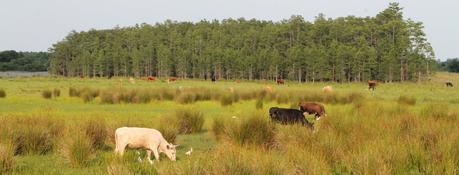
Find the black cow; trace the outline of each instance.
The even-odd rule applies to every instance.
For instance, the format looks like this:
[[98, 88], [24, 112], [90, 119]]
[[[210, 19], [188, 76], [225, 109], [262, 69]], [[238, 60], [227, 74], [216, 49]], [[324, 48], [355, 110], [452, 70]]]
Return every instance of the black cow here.
[[313, 128], [313, 124], [309, 123], [305, 118], [302, 111], [295, 109], [289, 109], [283, 108], [273, 107], [269, 109], [269, 114], [272, 122], [278, 122], [282, 124], [292, 124], [299, 123], [310, 128]]
[[451, 81], [448, 81], [444, 83], [447, 85], [445, 86], [449, 87], [453, 87], [453, 85]]

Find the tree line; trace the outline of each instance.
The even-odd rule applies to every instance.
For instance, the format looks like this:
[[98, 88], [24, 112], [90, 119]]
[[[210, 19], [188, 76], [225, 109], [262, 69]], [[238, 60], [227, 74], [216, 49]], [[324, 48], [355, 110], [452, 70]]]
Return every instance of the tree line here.
[[190, 78], [206, 79], [212, 77], [219, 79], [287, 79], [303, 82], [326, 81], [346, 82], [376, 79], [382, 81], [415, 81], [423, 79], [432, 74], [432, 68], [436, 63], [433, 50], [424, 33], [422, 23], [403, 18], [403, 10], [398, 3], [391, 3], [388, 7], [374, 17], [361, 17], [349, 16], [332, 19], [320, 14], [311, 22], [307, 21], [301, 16], [292, 16], [288, 19], [277, 22], [253, 19], [247, 20], [243, 18], [193, 22], [180, 22], [168, 20], [162, 23], [137, 25], [130, 27], [117, 28], [106, 30], [93, 30], [78, 32], [72, 31], [66, 38], [52, 46], [49, 71], [53, 74], [67, 76], [109, 77], [114, 76], [146, 76]]
[[4, 51], [0, 51], [0, 71], [30, 71], [34, 72], [39, 71], [47, 71], [48, 67], [48, 60], [49, 54], [46, 52], [19, 52], [12, 50], [8, 50]]
[[450, 58], [445, 61], [438, 61], [438, 65], [440, 70], [444, 71], [453, 72], [459, 73], [459, 58]]

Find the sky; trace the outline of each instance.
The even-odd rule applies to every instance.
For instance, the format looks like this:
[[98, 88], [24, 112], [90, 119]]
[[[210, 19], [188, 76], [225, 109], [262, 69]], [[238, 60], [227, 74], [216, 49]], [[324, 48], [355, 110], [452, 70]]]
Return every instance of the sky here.
[[[387, 7], [391, 1], [380, 0], [247, 0], [120, 0], [0, 0], [0, 50], [37, 51], [47, 51], [55, 43], [61, 40], [71, 31], [85, 31], [91, 29], [108, 29], [117, 26], [132, 26], [136, 24], [145, 23], [153, 24], [168, 19], [179, 21], [188, 21], [195, 22], [205, 19], [210, 20], [214, 19], [239, 18], [268, 20], [277, 21], [290, 18], [291, 15], [302, 15], [306, 20], [311, 21], [320, 13], [332, 18], [351, 15], [364, 17], [369, 16], [374, 16]], [[447, 58], [459, 57], [459, 15], [456, 11], [459, 7], [459, 0], [400, 0], [400, 6], [404, 8], [404, 17], [423, 22], [428, 40], [433, 46], [437, 59], [445, 60]]]

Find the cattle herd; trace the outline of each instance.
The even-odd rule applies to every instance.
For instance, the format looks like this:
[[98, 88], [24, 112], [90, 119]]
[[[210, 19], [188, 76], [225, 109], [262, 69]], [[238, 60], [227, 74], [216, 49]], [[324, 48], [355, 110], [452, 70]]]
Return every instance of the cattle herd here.
[[[147, 152], [147, 159], [151, 165], [152, 164], [151, 153], [153, 153], [156, 161], [159, 161], [159, 153], [164, 153], [170, 160], [175, 161], [176, 159], [176, 147], [179, 145], [174, 145], [169, 143], [158, 130], [149, 128], [127, 127], [122, 127], [115, 130], [115, 154], [122, 156], [126, 148], [145, 149]], [[313, 124], [307, 121], [304, 114], [314, 114], [317, 121], [323, 116], [326, 116], [324, 107], [322, 104], [311, 102], [300, 102], [298, 105], [300, 109], [292, 109], [273, 107], [269, 109], [269, 115], [272, 122], [283, 124], [299, 124], [315, 131]], [[187, 155], [191, 154], [190, 150]]]

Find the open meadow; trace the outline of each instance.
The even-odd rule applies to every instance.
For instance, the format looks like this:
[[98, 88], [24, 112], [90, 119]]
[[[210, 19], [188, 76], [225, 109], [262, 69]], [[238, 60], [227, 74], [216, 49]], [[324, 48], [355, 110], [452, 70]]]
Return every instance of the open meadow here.
[[[227, 81], [179, 80], [169, 83], [163, 80], [152, 81], [137, 79], [131, 81], [127, 78], [115, 77], [108, 79], [33, 77], [0, 78], [0, 174], [261, 174], [459, 174], [459, 87], [447, 88], [444, 83], [447, 79], [459, 83], [459, 74], [437, 73], [430, 82], [384, 83], [377, 84], [375, 91], [370, 91], [366, 83], [300, 83], [288, 81], [282, 86], [269, 81]], [[159, 129], [168, 141], [180, 145], [177, 149], [177, 162], [170, 161], [163, 153], [159, 162], [138, 161], [139, 157], [145, 159], [145, 151], [130, 150], [121, 158], [114, 155], [114, 129], [123, 126], [133, 126]], [[270, 123], [268, 111], [270, 107], [298, 108], [298, 101], [312, 101], [324, 104], [328, 116], [316, 121], [311, 114], [307, 116], [307, 120], [314, 123], [314, 132], [309, 128], [298, 125], [283, 125]], [[333, 92], [326, 93], [321, 90], [326, 85], [333, 86]], [[191, 155], [184, 154], [193, 147]]]

